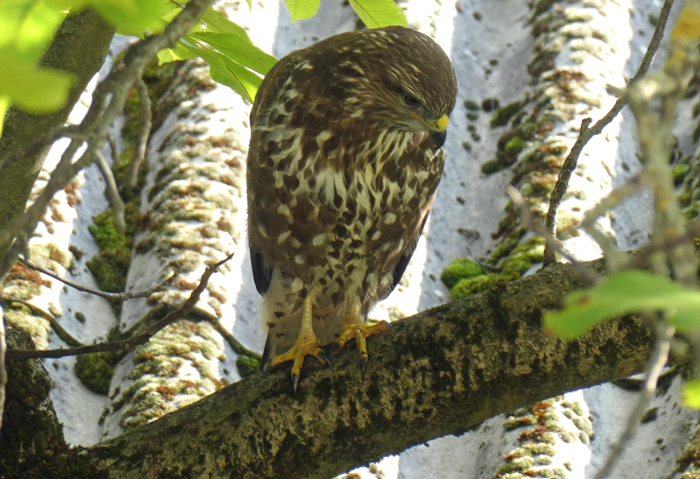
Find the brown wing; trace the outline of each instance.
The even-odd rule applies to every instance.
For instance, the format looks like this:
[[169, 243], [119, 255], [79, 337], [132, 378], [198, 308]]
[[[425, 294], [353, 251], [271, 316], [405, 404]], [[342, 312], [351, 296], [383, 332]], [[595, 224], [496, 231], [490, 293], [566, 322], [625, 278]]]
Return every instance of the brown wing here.
[[[265, 77], [256, 95], [255, 101], [250, 113], [251, 139], [247, 162], [248, 166], [248, 184], [249, 196], [253, 190], [257, 190], [256, 183], [259, 179], [255, 177], [257, 166], [265, 163], [265, 149], [261, 146], [262, 138], [257, 128], [263, 122], [267, 122], [269, 110], [279, 98], [281, 91], [280, 87], [288, 78], [301, 59], [299, 54], [294, 52], [276, 63]], [[249, 242], [252, 271], [257, 291], [263, 296], [269, 288], [272, 274], [272, 268], [263, 256], [259, 235], [253, 233], [249, 219]], [[251, 209], [255, 210], [255, 201], [251, 202], [249, 197], [249, 218]]]

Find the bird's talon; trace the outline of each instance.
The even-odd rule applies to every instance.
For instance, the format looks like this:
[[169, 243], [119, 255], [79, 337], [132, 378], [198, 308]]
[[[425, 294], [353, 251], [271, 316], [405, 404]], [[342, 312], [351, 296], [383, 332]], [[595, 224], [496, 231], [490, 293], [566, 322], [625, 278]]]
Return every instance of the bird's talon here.
[[307, 298], [304, 302], [304, 306], [301, 331], [293, 347], [284, 353], [274, 357], [271, 364], [273, 367], [288, 361], [293, 361], [293, 366], [291, 372], [295, 392], [305, 357], [311, 355], [324, 365], [331, 365], [325, 353], [321, 348], [317, 338], [312, 329], [312, 304], [311, 300]]
[[294, 393], [296, 396], [299, 378], [299, 374], [293, 373], [291, 375]]
[[368, 359], [366, 340], [367, 337], [378, 332], [388, 330], [390, 327], [388, 322], [384, 321], [380, 321], [373, 324], [366, 324], [359, 322], [353, 317], [349, 317], [344, 326], [340, 335], [333, 346], [333, 350], [339, 352], [349, 340], [355, 339], [357, 344], [361, 359], [361, 367], [364, 368]]
[[321, 350], [318, 357], [317, 358], [324, 363], [327, 367], [333, 371], [334, 371], [334, 367], [331, 361], [329, 356], [327, 355], [325, 351]]
[[338, 342], [334, 342], [332, 346], [329, 353], [331, 356], [335, 356], [338, 355], [342, 347]]

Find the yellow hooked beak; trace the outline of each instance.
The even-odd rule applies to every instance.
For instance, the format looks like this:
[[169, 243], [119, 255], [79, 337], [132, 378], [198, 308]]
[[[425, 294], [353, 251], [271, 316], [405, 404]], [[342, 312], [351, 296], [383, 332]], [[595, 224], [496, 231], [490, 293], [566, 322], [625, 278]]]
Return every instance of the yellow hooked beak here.
[[419, 116], [415, 114], [411, 113], [411, 115], [425, 125], [429, 130], [436, 131], [444, 131], [448, 126], [448, 115], [446, 114], [441, 117], [432, 124], [428, 124], [424, 119]]
[[438, 119], [432, 127], [435, 130], [439, 131], [443, 131], [447, 128], [448, 124], [448, 117], [446, 114], [444, 115]]

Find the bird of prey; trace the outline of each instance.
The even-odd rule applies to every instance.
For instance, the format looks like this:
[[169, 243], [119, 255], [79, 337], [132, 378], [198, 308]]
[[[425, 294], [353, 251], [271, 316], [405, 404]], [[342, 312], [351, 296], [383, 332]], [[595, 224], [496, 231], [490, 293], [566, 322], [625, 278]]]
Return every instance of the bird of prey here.
[[262, 322], [269, 328], [262, 365], [293, 361], [292, 376], [295, 390], [305, 355], [313, 355], [323, 362], [329, 361], [321, 347], [334, 342], [341, 348], [349, 339], [356, 339], [363, 366], [367, 358], [365, 338], [386, 325], [364, 323], [370, 309], [393, 290], [406, 269], [432, 204], [443, 170], [446, 127], [456, 99], [457, 85], [454, 70], [446, 53], [430, 37], [406, 27], [392, 27], [339, 34], [283, 57], [264, 78], [251, 111], [251, 137], [247, 162], [248, 231], [253, 274], [257, 290], [263, 295]]

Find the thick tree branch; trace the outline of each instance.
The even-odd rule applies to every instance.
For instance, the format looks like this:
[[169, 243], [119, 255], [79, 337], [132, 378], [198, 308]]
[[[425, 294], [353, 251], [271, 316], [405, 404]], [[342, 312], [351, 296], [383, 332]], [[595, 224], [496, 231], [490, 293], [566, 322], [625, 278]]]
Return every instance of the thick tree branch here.
[[[254, 375], [191, 405], [102, 445], [89, 448], [82, 457], [90, 462], [93, 473], [115, 478], [208, 477], [256, 478], [293, 477], [326, 478], [442, 435], [463, 433], [491, 416], [569, 391], [643, 371], [654, 342], [650, 332], [629, 316], [608, 322], [570, 344], [544, 334], [540, 325], [541, 310], [557, 307], [565, 293], [582, 286], [571, 266], [554, 265], [537, 274], [484, 293], [438, 307], [395, 323], [391, 331], [369, 338], [370, 359], [364, 377], [359, 369], [356, 348], [350, 345], [337, 359], [335, 371], [325, 369], [310, 359], [302, 373], [299, 394], [294, 398], [287, 368]], [[78, 467], [69, 460], [68, 467]]]

